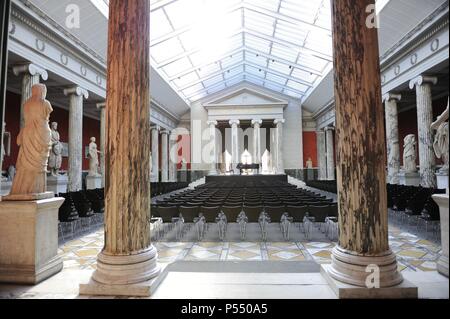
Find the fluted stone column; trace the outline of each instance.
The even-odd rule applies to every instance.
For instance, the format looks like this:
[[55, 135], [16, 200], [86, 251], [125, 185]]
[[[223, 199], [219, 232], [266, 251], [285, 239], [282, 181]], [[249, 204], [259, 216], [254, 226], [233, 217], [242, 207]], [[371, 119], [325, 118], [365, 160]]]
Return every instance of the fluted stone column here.
[[318, 168], [319, 170], [318, 175], [318, 179], [321, 180], [326, 180], [327, 178], [327, 164], [326, 147], [326, 143], [325, 132], [321, 130], [316, 132], [318, 163]]
[[151, 160], [151, 182], [159, 182], [159, 135], [160, 127], [158, 126], [152, 126], [151, 129], [151, 155], [152, 153]]
[[89, 92], [77, 86], [70, 88], [64, 90], [64, 94], [69, 97], [69, 128], [68, 132], [69, 138], [68, 148], [69, 152], [68, 165], [68, 192], [75, 192], [82, 189], [82, 171], [83, 149], [83, 100], [89, 98]]
[[393, 184], [399, 184], [400, 160], [399, 132], [398, 127], [398, 107], [397, 103], [401, 100], [401, 95], [397, 94], [389, 93], [383, 97], [385, 108], [386, 133], [387, 151], [388, 180], [388, 183]]
[[151, 295], [153, 279], [159, 274], [160, 269], [157, 264], [157, 250], [151, 243], [150, 222], [151, 217], [150, 182], [149, 178], [150, 164], [149, 156], [150, 152], [150, 77], [150, 0], [131, 1], [109, 0], [108, 58], [108, 77], [106, 166], [107, 170], [105, 208], [105, 245], [97, 260], [97, 268], [92, 277], [92, 281], [87, 285], [80, 285], [80, 293], [85, 294], [138, 296], [147, 296]]
[[326, 127], [325, 129], [326, 141], [326, 156], [327, 176], [327, 180], [334, 180], [336, 179], [335, 174], [335, 166], [334, 145], [334, 138], [333, 134], [334, 128], [332, 127]]
[[24, 126], [23, 109], [25, 102], [31, 97], [32, 93], [32, 86], [39, 83], [41, 78], [45, 81], [48, 79], [48, 74], [46, 70], [34, 64], [30, 63], [31, 64], [20, 65], [13, 67], [13, 72], [16, 76], [23, 75], [22, 81], [21, 94], [20, 120], [20, 125], [21, 129]]
[[240, 121], [238, 120], [230, 120], [229, 123], [231, 127], [232, 131], [231, 132], [231, 145], [232, 155], [231, 153], [232, 159], [232, 167], [236, 175], [239, 171], [236, 167], [239, 162], [240, 162], [239, 155], [239, 147], [238, 128], [239, 124], [240, 126]]
[[100, 116], [100, 170], [102, 177], [102, 187], [106, 186], [105, 185], [105, 154], [106, 132], [106, 113], [105, 106], [106, 108], [106, 103], [98, 103], [97, 106], [101, 113]]
[[276, 173], [279, 174], [283, 174], [285, 173], [284, 169], [283, 150], [283, 125], [286, 121], [283, 119], [278, 119], [274, 120], [274, 122], [275, 127], [276, 125], [275, 132], [275, 156], [274, 156], [276, 168]]
[[177, 182], [177, 168], [178, 148], [177, 144], [178, 136], [178, 135], [173, 132], [172, 131], [169, 137], [169, 181], [172, 182]]
[[380, 68], [377, 29], [366, 27], [366, 9], [374, 0], [340, 0], [332, 2], [334, 61], [334, 86], [336, 109], [337, 167], [338, 204], [339, 208], [339, 242], [332, 252], [332, 265], [322, 265], [329, 281], [341, 297], [353, 297], [366, 298], [364, 297], [383, 298], [386, 290], [364, 288], [392, 287], [404, 281], [397, 269], [396, 255], [389, 249], [386, 179], [385, 166], [386, 145], [384, 139], [379, 137], [384, 135], [384, 118], [381, 94]]
[[211, 153], [210, 164], [210, 168], [209, 175], [217, 175], [217, 168], [218, 156], [217, 152], [218, 148], [216, 129], [218, 122], [216, 121], [208, 121], [207, 123], [209, 127], [210, 137]]
[[169, 143], [168, 141], [170, 132], [167, 130], [162, 130], [161, 133], [161, 150], [162, 154], [161, 159], [161, 182], [168, 182], [169, 180], [169, 156], [168, 158], [169, 150]]
[[[261, 148], [261, 130], [262, 120], [252, 120], [251, 125], [252, 123], [253, 129], [253, 163], [257, 164], [261, 164], [262, 153]], [[262, 167], [260, 165], [260, 172], [262, 171]]]
[[437, 84], [437, 78], [435, 77], [421, 75], [410, 81], [410, 89], [416, 88], [417, 109], [418, 129], [419, 158], [421, 186], [435, 188], [437, 185], [436, 176], [434, 171], [436, 162], [433, 147], [433, 132], [431, 129], [431, 125], [433, 121], [432, 101], [431, 86]]

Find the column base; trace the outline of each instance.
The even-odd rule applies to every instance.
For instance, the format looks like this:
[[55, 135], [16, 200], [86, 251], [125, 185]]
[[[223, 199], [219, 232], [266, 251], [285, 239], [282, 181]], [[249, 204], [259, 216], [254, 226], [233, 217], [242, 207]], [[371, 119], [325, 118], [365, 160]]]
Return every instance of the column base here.
[[62, 270], [63, 266], [62, 260], [58, 255], [58, 211], [64, 200], [63, 198], [51, 198], [49, 199], [30, 201], [4, 201], [0, 202], [0, 282], [23, 284], [36, 284], [48, 278]]
[[374, 275], [375, 267], [378, 267], [378, 273], [379, 273], [377, 286], [381, 288], [391, 287], [400, 284], [403, 280], [402, 275], [398, 272], [397, 265], [396, 256], [393, 252], [389, 250], [384, 253], [378, 255], [368, 256], [357, 255], [338, 246], [333, 249], [332, 256], [332, 263], [328, 271], [331, 277], [343, 283], [366, 288], [370, 283], [365, 282], [370, 280], [369, 276]]
[[87, 190], [92, 190], [101, 188], [102, 182], [102, 177], [101, 175], [97, 176], [92, 176], [88, 175], [87, 177], [86, 175], [86, 186]]
[[68, 178], [66, 175], [62, 175], [56, 176], [51, 175], [47, 177], [47, 190], [52, 192], [56, 194], [65, 193], [67, 192]]
[[10, 181], [1, 181], [0, 184], [0, 196], [5, 196], [10, 193], [12, 186], [12, 182]]
[[335, 279], [331, 275], [331, 265], [321, 265], [321, 273], [336, 295], [340, 299], [418, 299], [418, 288], [404, 279], [400, 284], [390, 287], [380, 288], [369, 288], [352, 285], [344, 283]]
[[80, 295], [118, 296], [128, 296], [149, 297], [156, 288], [160, 281], [157, 277], [160, 273], [161, 269], [157, 262], [157, 253], [156, 248], [152, 245], [146, 250], [137, 254], [131, 255], [108, 255], [103, 252], [99, 254], [97, 262], [97, 269], [93, 274], [91, 280], [86, 284], [80, 284]]
[[420, 174], [417, 172], [402, 172], [398, 174], [399, 182], [400, 185], [413, 186], [419, 186], [421, 181]]

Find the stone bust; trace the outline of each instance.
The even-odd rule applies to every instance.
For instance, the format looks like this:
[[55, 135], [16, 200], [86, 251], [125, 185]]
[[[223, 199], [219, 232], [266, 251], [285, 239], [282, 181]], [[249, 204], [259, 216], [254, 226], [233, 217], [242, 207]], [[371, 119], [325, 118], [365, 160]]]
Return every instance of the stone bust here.
[[62, 159], [62, 145], [60, 141], [60, 136], [57, 130], [58, 126], [58, 122], [52, 122], [51, 125], [51, 147], [48, 165], [51, 175], [55, 177], [59, 175], [59, 171], [61, 167]]
[[404, 139], [404, 148], [403, 157], [404, 171], [407, 172], [415, 172], [417, 171], [416, 160], [417, 155], [416, 154], [416, 139], [414, 134], [408, 134]]
[[443, 162], [443, 167], [439, 171], [439, 173], [444, 174], [448, 174], [449, 166], [449, 141], [448, 137], [449, 133], [448, 123], [449, 113], [449, 105], [448, 103], [446, 110], [437, 118], [436, 122], [433, 123], [431, 127], [432, 130], [436, 130], [435, 141], [434, 139], [433, 147], [437, 158], [441, 158]]
[[90, 138], [89, 151], [89, 171], [88, 176], [98, 177], [101, 175], [98, 173], [99, 163], [98, 154], [100, 153], [97, 148], [96, 140], [95, 136]]
[[17, 138], [17, 143], [19, 147], [19, 152], [16, 164], [16, 174], [14, 178], [10, 195], [34, 195], [41, 194], [46, 192], [46, 176], [49, 153], [51, 146], [51, 131], [49, 125], [49, 116], [53, 110], [50, 102], [46, 100], [47, 89], [45, 85], [41, 84], [37, 84], [32, 87], [32, 95], [30, 99], [25, 102], [23, 110], [24, 118], [24, 125], [21, 129]]

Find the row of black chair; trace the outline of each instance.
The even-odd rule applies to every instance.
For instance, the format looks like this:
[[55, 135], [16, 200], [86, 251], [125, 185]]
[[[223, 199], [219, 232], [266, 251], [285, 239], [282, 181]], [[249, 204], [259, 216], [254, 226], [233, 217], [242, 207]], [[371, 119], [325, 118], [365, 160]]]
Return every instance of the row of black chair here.
[[62, 205], [59, 210], [59, 222], [70, 222], [78, 220], [80, 218], [87, 218], [91, 217], [95, 214], [103, 214], [105, 205], [104, 202], [104, 189], [99, 189], [95, 190], [91, 190], [74, 192], [64, 193], [60, 193], [59, 196], [65, 199], [64, 203]]
[[150, 186], [151, 186], [151, 196], [157, 196], [169, 193], [188, 187], [189, 184], [186, 182], [152, 182]]

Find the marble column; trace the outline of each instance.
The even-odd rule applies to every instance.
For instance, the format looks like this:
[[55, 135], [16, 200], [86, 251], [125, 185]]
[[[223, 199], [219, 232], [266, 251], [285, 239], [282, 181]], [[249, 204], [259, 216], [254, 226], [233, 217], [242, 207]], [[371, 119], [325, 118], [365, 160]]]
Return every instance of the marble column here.
[[162, 130], [161, 133], [161, 153], [162, 151], [161, 158], [161, 182], [168, 182], [169, 180], [169, 156], [168, 158], [169, 152], [169, 140], [168, 142], [170, 132], [167, 130]]
[[83, 150], [83, 100], [89, 97], [88, 91], [77, 86], [63, 90], [64, 94], [69, 97], [69, 128], [68, 132], [69, 138], [68, 148], [69, 152], [68, 165], [68, 192], [75, 192], [82, 189], [82, 172]]
[[283, 119], [276, 119], [275, 121], [274, 119], [275, 131], [275, 156], [274, 156], [276, 171], [277, 174], [285, 174], [284, 168], [283, 151], [283, 125], [286, 121]]
[[231, 151], [232, 161], [232, 168], [237, 175], [239, 173], [239, 171], [236, 167], [239, 162], [240, 162], [239, 155], [239, 145], [238, 128], [239, 124], [240, 126], [240, 121], [238, 120], [230, 120], [229, 123], [231, 127], [231, 147], [232, 153]]
[[385, 105], [385, 119], [386, 133], [387, 155], [388, 179], [388, 183], [393, 184], [399, 184], [400, 162], [400, 148], [399, 141], [398, 118], [398, 107], [397, 103], [402, 99], [400, 94], [389, 93], [383, 96], [383, 100]]
[[321, 180], [326, 180], [327, 178], [327, 164], [326, 147], [326, 143], [325, 132], [321, 130], [316, 132], [317, 147], [318, 163], [318, 179]]
[[160, 127], [158, 126], [152, 126], [151, 129], [151, 182], [159, 182], [159, 135]]
[[[369, 289], [392, 287], [401, 283], [403, 279], [397, 268], [396, 256], [389, 247], [387, 201], [385, 164], [386, 147], [384, 139], [379, 137], [384, 136], [384, 115], [381, 94], [380, 68], [377, 29], [366, 27], [366, 9], [368, 5], [373, 4], [373, 0], [341, 0], [332, 2], [333, 45], [334, 49], [334, 86], [336, 110], [337, 166], [338, 203], [339, 209], [339, 243], [332, 251], [332, 264], [322, 266], [330, 283], [340, 298], [383, 298], [389, 293], [393, 295], [395, 290]], [[401, 293], [409, 293], [401, 289]]]
[[108, 88], [106, 165], [107, 169], [105, 208], [105, 242], [103, 250], [98, 256], [96, 269], [89, 284], [80, 286], [80, 294], [88, 294], [134, 296], [149, 296], [154, 288], [154, 278], [161, 272], [157, 262], [157, 252], [151, 241], [151, 233], [150, 162], [150, 99], [150, 0], [131, 1], [109, 0], [108, 60], [107, 73]]
[[24, 125], [23, 112], [23, 108], [25, 103], [31, 96], [32, 86], [39, 83], [41, 78], [45, 81], [48, 79], [48, 74], [46, 70], [34, 64], [30, 63], [29, 64], [14, 66], [13, 68], [13, 72], [16, 76], [23, 75], [22, 81], [21, 92], [20, 122], [21, 129]]
[[100, 111], [100, 164], [100, 172], [102, 176], [102, 187], [106, 186], [105, 185], [105, 154], [106, 132], [106, 125], [105, 127], [106, 121], [106, 103], [99, 103], [98, 102], [97, 107]]
[[218, 124], [218, 122], [214, 120], [210, 121], [207, 122], [207, 123], [209, 127], [210, 141], [211, 151], [210, 149], [211, 154], [210, 161], [210, 166], [209, 175], [217, 175], [218, 169], [217, 171], [218, 155], [218, 143], [217, 139], [216, 128]]
[[334, 180], [336, 179], [335, 174], [335, 166], [334, 145], [335, 145], [333, 133], [334, 129], [333, 127], [326, 127], [325, 129], [326, 141], [326, 156], [327, 176], [327, 180]]
[[410, 89], [416, 88], [417, 109], [418, 129], [419, 162], [420, 170], [421, 186], [435, 188], [437, 185], [436, 176], [434, 171], [436, 162], [433, 147], [433, 132], [431, 127], [433, 120], [432, 99], [431, 86], [437, 84], [437, 78], [423, 75], [421, 75], [410, 81]]
[[[253, 129], [253, 163], [262, 165], [261, 164], [262, 153], [261, 146], [261, 130], [262, 120], [252, 120], [251, 125], [252, 123]], [[260, 172], [262, 171], [262, 167], [260, 165]]]
[[169, 137], [169, 181], [172, 182], [177, 182], [177, 168], [178, 148], [177, 142], [178, 138], [178, 135], [173, 132], [172, 131]]

